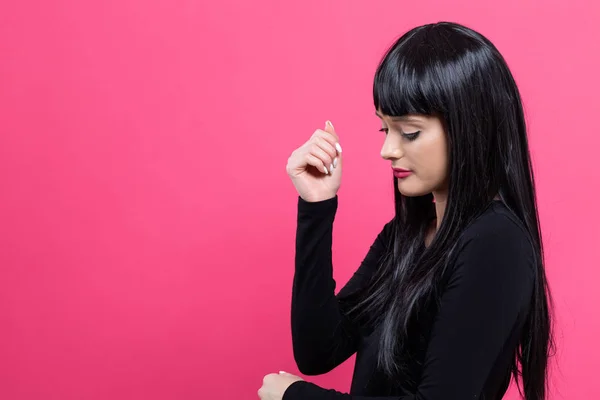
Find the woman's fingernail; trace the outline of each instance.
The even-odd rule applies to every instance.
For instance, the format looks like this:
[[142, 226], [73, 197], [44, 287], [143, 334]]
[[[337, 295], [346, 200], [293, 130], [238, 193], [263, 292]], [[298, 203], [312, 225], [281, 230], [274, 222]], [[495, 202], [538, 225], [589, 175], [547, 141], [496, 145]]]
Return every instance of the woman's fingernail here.
[[331, 165], [330, 163], [330, 173], [333, 173], [333, 168], [334, 168], [332, 163]]
[[337, 167], [338, 158], [336, 158], [338, 157], [334, 158], [333, 162], [333, 166], [334, 168]]
[[285, 371], [279, 371], [279, 374], [287, 373]]
[[339, 143], [336, 143], [335, 146], [338, 152], [341, 153], [342, 151], [342, 149]]
[[328, 121], [330, 120], [326, 121], [326, 124], [330, 126], [331, 128], [335, 129], [330, 121]]
[[324, 173], [327, 174], [328, 174], [328, 170], [326, 166], [324, 164]]

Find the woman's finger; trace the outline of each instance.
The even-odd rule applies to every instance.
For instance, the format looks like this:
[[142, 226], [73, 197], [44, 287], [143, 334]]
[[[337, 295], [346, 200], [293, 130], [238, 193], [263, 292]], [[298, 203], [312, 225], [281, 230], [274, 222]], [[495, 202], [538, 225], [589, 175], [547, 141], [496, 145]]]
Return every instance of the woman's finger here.
[[309, 153], [306, 156], [306, 160], [307, 164], [312, 166], [316, 168], [327, 175], [329, 172], [322, 160], [313, 155]]
[[341, 153], [341, 147], [339, 144], [339, 139], [337, 135], [336, 134], [325, 131], [326, 130], [317, 129], [314, 133], [312, 137], [315, 138], [320, 138], [326, 141], [333, 147], [336, 149], [337, 153]]
[[328, 168], [333, 165], [333, 158], [326, 152], [317, 144], [316, 143], [312, 143], [308, 149], [309, 153], [310, 154], [316, 157], [322, 161], [324, 165]]
[[330, 142], [325, 139], [321, 137], [317, 137], [313, 139], [314, 143], [316, 144], [330, 156], [331, 160], [332, 160], [337, 157], [338, 154], [334, 146]]

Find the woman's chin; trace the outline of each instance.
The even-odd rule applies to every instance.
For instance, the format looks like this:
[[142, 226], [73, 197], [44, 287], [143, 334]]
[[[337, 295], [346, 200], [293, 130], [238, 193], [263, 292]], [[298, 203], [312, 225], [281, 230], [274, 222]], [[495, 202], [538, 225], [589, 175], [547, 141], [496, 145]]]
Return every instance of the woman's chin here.
[[425, 195], [431, 193], [432, 191], [419, 185], [419, 186], [406, 182], [400, 179], [397, 186], [398, 190], [403, 196], [408, 197], [416, 197]]

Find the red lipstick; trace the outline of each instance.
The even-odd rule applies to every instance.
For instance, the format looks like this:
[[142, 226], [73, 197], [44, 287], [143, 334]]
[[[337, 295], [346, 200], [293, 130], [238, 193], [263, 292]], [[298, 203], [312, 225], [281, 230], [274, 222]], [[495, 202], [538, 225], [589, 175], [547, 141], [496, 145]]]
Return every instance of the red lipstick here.
[[391, 168], [393, 169], [393, 173], [396, 178], [402, 179], [408, 177], [412, 172], [412, 171], [404, 169], [398, 168]]

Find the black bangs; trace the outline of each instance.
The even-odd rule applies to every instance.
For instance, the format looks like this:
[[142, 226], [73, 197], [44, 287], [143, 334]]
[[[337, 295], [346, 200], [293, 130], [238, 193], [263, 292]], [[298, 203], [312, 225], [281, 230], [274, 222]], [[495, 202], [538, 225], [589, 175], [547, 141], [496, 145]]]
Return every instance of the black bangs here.
[[375, 74], [373, 89], [373, 96], [375, 108], [387, 116], [400, 116], [408, 114], [420, 114], [431, 115], [445, 112], [443, 90], [445, 86], [440, 77], [444, 75], [443, 64], [435, 52], [434, 47], [426, 45], [427, 35], [426, 29], [416, 33], [408, 34], [389, 50], [379, 65]]

